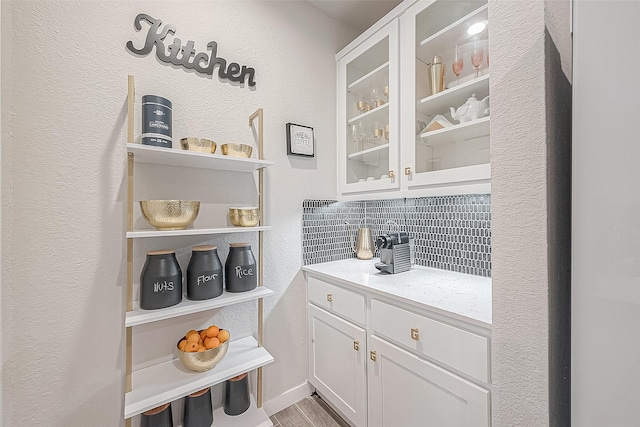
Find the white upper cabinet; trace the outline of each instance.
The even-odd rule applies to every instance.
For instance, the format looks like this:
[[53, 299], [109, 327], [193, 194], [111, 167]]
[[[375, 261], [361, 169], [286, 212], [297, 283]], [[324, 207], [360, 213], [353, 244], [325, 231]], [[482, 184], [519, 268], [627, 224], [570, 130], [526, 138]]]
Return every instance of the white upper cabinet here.
[[339, 76], [338, 83], [338, 110], [339, 192], [343, 194], [356, 194], [362, 192], [393, 190], [399, 189], [399, 181], [396, 173], [398, 165], [398, 102], [399, 98], [398, 69], [398, 23], [395, 19], [338, 61]]
[[[490, 192], [490, 156], [489, 41], [488, 5], [486, 1], [443, 1], [423, 0], [403, 2], [407, 8], [379, 30], [371, 36], [354, 41], [339, 60], [338, 117], [339, 149], [339, 194], [343, 199], [420, 196]], [[377, 107], [375, 101], [382, 90], [384, 104]], [[389, 125], [388, 141], [384, 132], [385, 119]], [[383, 94], [388, 81], [389, 97]], [[374, 108], [361, 110], [365, 103]]]

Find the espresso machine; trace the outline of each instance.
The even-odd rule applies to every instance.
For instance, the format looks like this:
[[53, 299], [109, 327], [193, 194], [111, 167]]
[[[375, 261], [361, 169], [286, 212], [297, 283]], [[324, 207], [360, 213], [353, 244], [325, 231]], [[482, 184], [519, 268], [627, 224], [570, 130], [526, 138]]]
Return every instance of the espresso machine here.
[[375, 264], [376, 268], [381, 271], [393, 274], [409, 271], [412, 265], [412, 240], [406, 232], [398, 232], [378, 236], [375, 243], [376, 246], [379, 250], [381, 262]]

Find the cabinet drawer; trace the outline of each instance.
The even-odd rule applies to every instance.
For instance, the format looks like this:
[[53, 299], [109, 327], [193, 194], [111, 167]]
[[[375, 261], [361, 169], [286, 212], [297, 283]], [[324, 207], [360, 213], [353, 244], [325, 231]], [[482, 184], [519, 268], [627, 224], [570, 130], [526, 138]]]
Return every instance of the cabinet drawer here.
[[371, 310], [371, 317], [372, 327], [375, 333], [386, 337], [416, 351], [484, 382], [489, 383], [488, 348], [488, 338], [439, 322], [430, 318], [372, 299]]
[[360, 324], [364, 325], [366, 321], [366, 304], [364, 295], [356, 293], [338, 286], [336, 286], [312, 277], [308, 277], [308, 297], [311, 302], [331, 312]]

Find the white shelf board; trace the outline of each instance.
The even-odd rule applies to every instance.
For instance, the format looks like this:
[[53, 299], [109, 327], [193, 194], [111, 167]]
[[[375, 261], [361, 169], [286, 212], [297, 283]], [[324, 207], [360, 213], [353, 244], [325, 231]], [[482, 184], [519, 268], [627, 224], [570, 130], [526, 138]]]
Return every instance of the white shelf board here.
[[263, 408], [257, 408], [253, 394], [251, 397], [251, 403], [249, 409], [240, 415], [234, 416], [227, 415], [224, 411], [223, 407], [214, 410], [214, 427], [273, 427], [273, 424]]
[[433, 147], [481, 137], [488, 136], [490, 131], [490, 117], [488, 116], [480, 119], [455, 125], [437, 130], [420, 134], [419, 144]]
[[214, 309], [232, 305], [270, 296], [274, 294], [272, 290], [263, 286], [259, 286], [253, 290], [239, 293], [222, 292], [224, 294], [212, 299], [196, 301], [187, 299], [185, 295], [179, 304], [167, 308], [152, 310], [144, 310], [140, 308], [139, 301], [134, 301], [132, 310], [126, 313], [125, 322], [125, 327], [130, 327], [181, 316]]
[[[469, 25], [480, 20], [488, 21], [488, 3], [434, 34], [421, 41], [417, 49], [417, 57], [426, 63], [430, 63], [435, 55], [443, 56], [443, 62], [450, 57], [446, 52], [452, 53], [455, 46], [470, 42], [476, 38], [476, 35], [472, 36], [468, 35], [466, 31]], [[479, 36], [486, 39], [487, 28]]]
[[247, 337], [239, 340], [230, 342], [228, 352], [221, 362], [210, 371], [202, 372], [195, 372], [185, 369], [180, 361], [176, 359], [132, 372], [132, 391], [125, 394], [125, 402], [124, 417], [127, 419], [158, 406], [181, 398], [187, 395], [222, 382], [245, 372], [250, 371], [273, 362], [273, 356], [263, 347], [258, 347], [257, 342], [253, 337]]
[[252, 172], [262, 168], [274, 165], [274, 161], [270, 161], [248, 158], [243, 158], [220, 155], [195, 152], [151, 146], [134, 143], [127, 143], [127, 151], [133, 154], [135, 162], [198, 168], [217, 170], [247, 172]]
[[139, 238], [162, 237], [181, 236], [204, 235], [239, 233], [243, 233], [261, 231], [266, 231], [272, 229], [272, 226], [261, 226], [249, 227], [234, 226], [230, 227], [210, 228], [197, 228], [181, 230], [157, 230], [153, 229], [145, 230], [135, 230], [126, 232], [126, 238]]
[[[369, 96], [373, 84], [380, 85], [380, 89], [382, 89], [382, 83], [385, 76], [389, 76], [388, 66], [390, 65], [388, 61], [367, 74], [349, 85], [347, 86], [348, 92], [363, 96]], [[382, 92], [380, 95], [383, 96]]]
[[348, 121], [349, 125], [353, 124], [362, 120], [367, 120], [371, 121], [376, 120], [383, 120], [387, 125], [388, 117], [388, 111], [389, 103], [386, 103], [369, 111], [354, 117]]
[[418, 104], [418, 111], [424, 114], [434, 116], [437, 114], [445, 114], [450, 112], [449, 107], [456, 109], [465, 103], [470, 96], [475, 93], [478, 100], [481, 100], [489, 94], [489, 73], [465, 82], [433, 95], [421, 99]]
[[373, 161], [377, 161], [381, 155], [388, 157], [389, 149], [389, 143], [388, 143], [365, 150], [361, 151], [348, 155], [348, 160], [360, 161], [365, 163], [369, 163]]

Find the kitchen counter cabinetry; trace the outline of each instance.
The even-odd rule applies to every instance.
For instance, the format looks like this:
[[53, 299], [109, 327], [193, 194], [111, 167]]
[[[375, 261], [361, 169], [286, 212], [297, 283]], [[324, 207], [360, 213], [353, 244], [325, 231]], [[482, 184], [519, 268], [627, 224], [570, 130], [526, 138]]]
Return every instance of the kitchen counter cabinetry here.
[[[240, 374], [257, 369], [257, 395], [246, 412], [236, 417], [227, 416], [220, 410], [215, 410], [215, 426], [237, 425], [266, 427], [273, 425], [262, 408], [262, 367], [274, 361], [273, 356], [262, 346], [263, 324], [263, 298], [272, 295], [273, 291], [263, 286], [262, 269], [262, 233], [270, 228], [264, 225], [263, 194], [263, 169], [274, 163], [262, 159], [262, 110], [258, 110], [249, 120], [249, 125], [259, 118], [259, 159], [246, 159], [133, 144], [133, 122], [134, 88], [133, 77], [129, 75], [128, 112], [128, 151], [127, 242], [127, 305], [124, 325], [126, 332], [126, 354], [125, 358], [126, 390], [124, 401], [124, 416], [127, 426], [131, 425], [132, 417], [168, 402], [172, 402], [197, 391], [215, 385]], [[154, 310], [142, 310], [133, 295], [134, 279], [134, 241], [147, 238], [170, 239], [177, 236], [209, 235], [259, 232], [258, 287], [252, 291], [237, 293], [225, 292], [216, 298], [198, 301], [188, 299], [184, 296], [179, 304], [166, 308]], [[253, 173], [258, 173], [260, 217], [258, 227], [189, 228], [184, 230], [161, 231], [153, 229], [134, 229], [133, 211], [134, 201], [134, 168], [136, 163], [145, 163], [211, 170]], [[246, 302], [254, 300], [258, 302], [258, 339], [251, 336], [230, 341], [227, 355], [211, 370], [199, 373], [187, 370], [177, 358], [159, 363], [150, 363], [138, 369], [133, 370], [133, 328], [138, 326]], [[167, 348], [175, 348], [178, 337], [167, 339]]]
[[[462, 1], [453, 3], [440, 0], [407, 0], [394, 10], [370, 31], [366, 32], [338, 54], [338, 192], [342, 200], [460, 194], [490, 192], [489, 118], [488, 99], [478, 109], [482, 113], [470, 120], [471, 112], [460, 122], [453, 119], [449, 108], [459, 109], [474, 94], [482, 102], [489, 94], [488, 28], [472, 35], [467, 32], [474, 23], [488, 23], [488, 6], [486, 1]], [[429, 67], [435, 56], [441, 56], [445, 71], [445, 90], [436, 93], [430, 86]], [[375, 108], [379, 93], [388, 93], [382, 100], [389, 102], [364, 113], [357, 110], [363, 100]], [[458, 80], [452, 70], [452, 61], [457, 51], [464, 64]], [[442, 126], [424, 129], [437, 117], [449, 121]], [[475, 59], [482, 58], [477, 75], [472, 62], [472, 52]], [[381, 137], [375, 137], [381, 127], [388, 126], [388, 132]], [[459, 112], [472, 111], [462, 107]]]
[[[309, 381], [326, 400], [354, 426], [423, 426], [426, 419], [435, 426], [490, 426], [490, 321], [485, 321], [491, 309], [490, 279], [423, 268], [413, 268], [410, 272], [393, 275], [377, 274], [372, 261], [347, 260], [303, 267], [307, 277], [308, 299]], [[464, 301], [474, 300], [478, 307], [465, 307]], [[449, 288], [448, 303], [440, 292]], [[429, 287], [437, 303], [430, 305]], [[351, 271], [350, 275], [340, 275], [340, 271]], [[415, 277], [414, 286], [408, 284]]]

